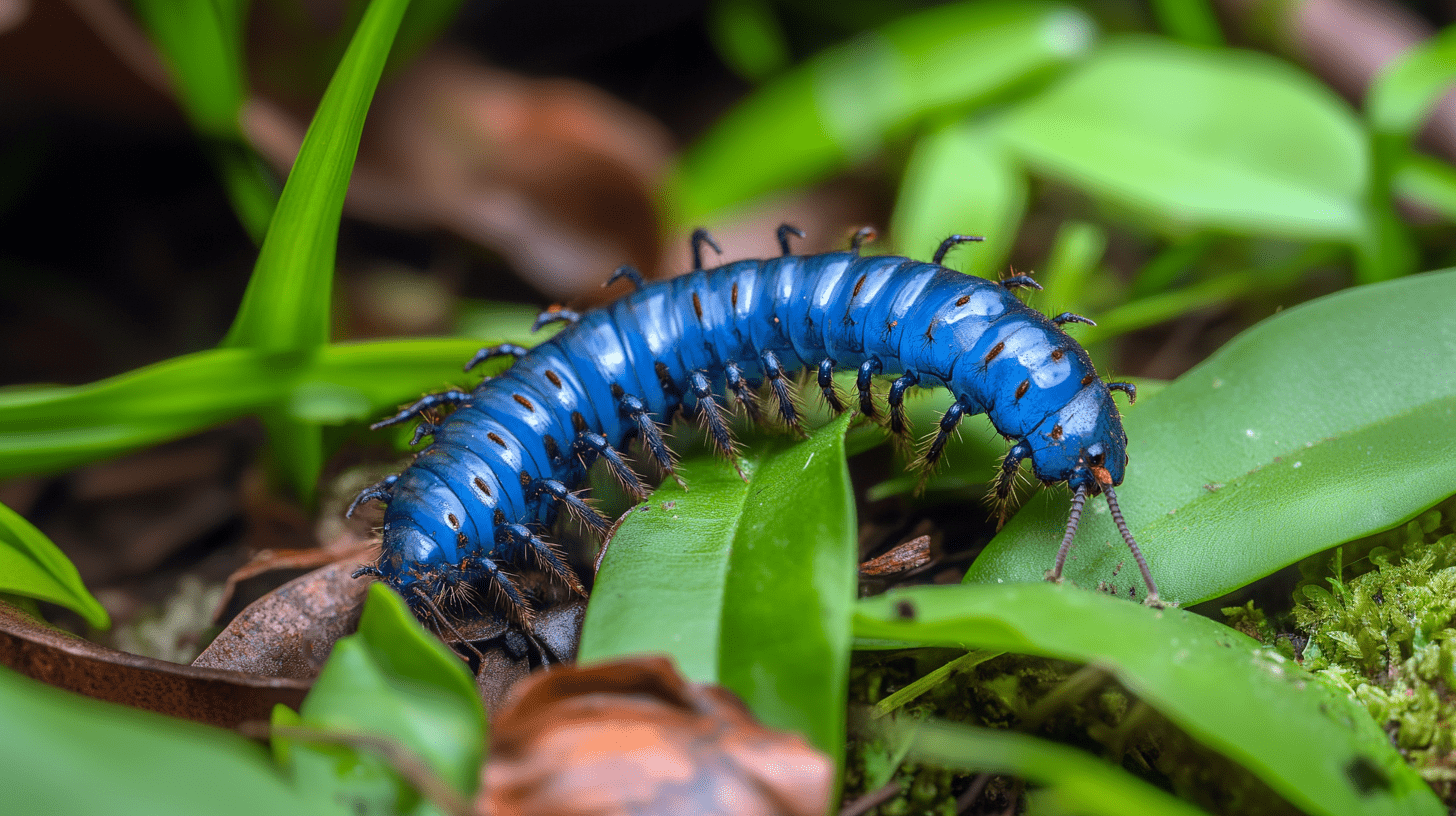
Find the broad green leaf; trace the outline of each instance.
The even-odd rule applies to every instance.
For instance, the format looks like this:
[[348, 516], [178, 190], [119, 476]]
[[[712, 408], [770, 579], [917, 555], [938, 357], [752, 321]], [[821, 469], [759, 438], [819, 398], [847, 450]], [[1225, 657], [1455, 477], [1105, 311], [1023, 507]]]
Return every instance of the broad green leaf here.
[[256, 816], [262, 812], [275, 816], [353, 813], [347, 803], [312, 797], [295, 790], [258, 745], [233, 732], [94, 700], [41, 684], [0, 665], [0, 785], [4, 791], [4, 808], [8, 813], [89, 816], [102, 813], [132, 816], [172, 813], [202, 816]]
[[1249, 235], [1267, 235], [1305, 240], [1336, 239], [1354, 244], [1370, 232], [1364, 207], [1370, 174], [1367, 140], [1351, 111], [1320, 83], [1273, 57], [1243, 51], [1197, 49], [1151, 38], [1126, 36], [1107, 43], [1096, 55], [1054, 87], [1009, 111], [999, 130], [1009, 148], [1039, 171], [1133, 210], [1141, 218], [1173, 236], [1194, 228], [1216, 228]]
[[1409, 50], [1383, 67], [1367, 91], [1365, 104], [1368, 120], [1375, 131], [1382, 134], [1396, 135], [1410, 139], [1414, 136], [1435, 105], [1456, 79], [1456, 26], [1450, 26], [1434, 37]]
[[0, 391], [0, 476], [57, 471], [190, 433], [242, 416], [287, 409], [314, 423], [367, 420], [446, 386], [475, 383], [480, 373], [465, 375], [460, 366], [483, 342], [474, 340], [442, 339], [383, 341], [325, 346], [312, 352], [271, 353], [246, 349], [215, 349], [186, 355], [87, 385]]
[[969, 109], [992, 101], [1083, 56], [1095, 38], [1095, 26], [1085, 14], [1068, 6], [1027, 3], [957, 3], [910, 15], [830, 49], [773, 80], [724, 118], [685, 156], [668, 193], [677, 222], [698, 223], [717, 212], [766, 193], [814, 181], [873, 154], [892, 133], [906, 129], [924, 116], [949, 108]]
[[[402, 599], [382, 583], [371, 586], [358, 633], [338, 640], [296, 718], [283, 714], [274, 721], [286, 725], [299, 724], [328, 733], [381, 737], [394, 742], [421, 760], [438, 776], [467, 797], [476, 789], [484, 751], [486, 722], [483, 707], [465, 664], [437, 639], [422, 628]], [[293, 769], [301, 787], [338, 799], [371, 803], [383, 812], [407, 813], [417, 805], [416, 796], [379, 755], [366, 749], [274, 738], [279, 756]]]
[[7, 506], [0, 504], [0, 593], [8, 593], [43, 600], [63, 606], [82, 616], [95, 629], [109, 629], [110, 621], [107, 612], [85, 588], [74, 565], [44, 534]]
[[373, 0], [361, 21], [308, 130], [284, 188], [237, 317], [223, 344], [274, 350], [306, 348], [328, 342], [330, 301], [339, 221], [366, 114], [408, 0]]
[[1300, 669], [1295, 663], [1234, 630], [1184, 610], [1156, 610], [1099, 593], [1044, 582], [1026, 585], [925, 587], [860, 601], [854, 624], [856, 637], [889, 639], [895, 642], [1011, 651], [1098, 665], [1202, 744], [1236, 761], [1299, 809], [1312, 814], [1442, 813], [1442, 806], [1418, 775], [1406, 766], [1381, 729], [1353, 700]]
[[[1162, 391], [1141, 401], [1125, 418], [1130, 464], [1117, 496], [1133, 532], [1146, 553], [1164, 598], [1187, 604], [1219, 596], [1317, 551], [1400, 524], [1456, 491], [1456, 325], [1448, 318], [1456, 309], [1456, 271], [1447, 270], [1348, 290], [1287, 310], [1250, 329]], [[1045, 491], [1013, 519], [968, 571], [966, 582], [1037, 581], [1052, 564], [1066, 519], [1068, 499], [1061, 491]], [[1067, 570], [1071, 580], [1089, 588], [1107, 580], [1125, 594], [1137, 578], [1103, 501], [1089, 500]]]
[[271, 175], [246, 144], [240, 128], [240, 112], [247, 93], [243, 61], [243, 26], [247, 3], [233, 0], [137, 0], [134, 6], [167, 65], [181, 105], [204, 142], [204, 146], [217, 167], [240, 221], [255, 240], [261, 240], [266, 232], [276, 195]]
[[779, 441], [755, 446], [738, 460], [749, 480], [745, 482], [730, 464], [709, 453], [680, 463], [687, 491], [668, 480], [647, 502], [633, 508], [612, 540], [594, 588], [583, 629], [579, 658], [583, 663], [642, 653], [667, 653], [690, 680], [723, 684], [741, 696], [768, 725], [804, 732], [815, 745], [838, 759], [842, 756], [849, 647], [849, 618], [855, 593], [856, 543], [854, 509], [842, 442], [848, 416], [815, 431], [808, 440], [792, 445]]
[[1027, 186], [1023, 172], [996, 141], [988, 137], [982, 128], [972, 123], [958, 122], [920, 138], [904, 173], [890, 228], [897, 248], [908, 256], [929, 259], [942, 240], [955, 233], [984, 236], [984, 243], [959, 246], [946, 257], [946, 265], [982, 277], [995, 278], [1011, 251], [1026, 204]]
[[891, 739], [908, 741], [908, 757], [948, 769], [1012, 775], [1035, 784], [1037, 789], [1029, 793], [1028, 812], [1058, 812], [1113, 816], [1132, 816], [1136, 814], [1199, 816], [1204, 811], [1138, 778], [1119, 767], [1079, 749], [1013, 731], [970, 726], [942, 721], [916, 722], [902, 720], [877, 728]]

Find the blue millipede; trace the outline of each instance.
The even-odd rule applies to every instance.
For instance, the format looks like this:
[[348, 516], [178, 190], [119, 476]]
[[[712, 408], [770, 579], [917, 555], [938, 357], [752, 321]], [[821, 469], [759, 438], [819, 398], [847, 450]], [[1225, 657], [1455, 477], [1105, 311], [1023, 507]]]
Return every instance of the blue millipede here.
[[432, 394], [375, 425], [376, 429], [453, 407], [439, 422], [422, 420], [415, 437], [434, 436], [405, 471], [363, 490], [348, 511], [372, 499], [387, 502], [380, 559], [355, 574], [376, 576], [398, 590], [421, 617], [428, 611], [445, 621], [435, 601], [484, 584], [509, 615], [529, 629], [533, 612], [518, 582], [502, 568], [528, 556], [575, 592], [585, 594], [582, 582], [544, 535], [562, 507], [592, 530], [606, 532], [610, 522], [574, 491], [599, 459], [634, 498], [649, 491], [619, 453], [632, 438], [639, 438], [645, 456], [674, 477], [675, 460], [660, 431], [677, 413], [698, 418], [717, 450], [732, 459], [736, 446], [726, 417], [730, 393], [756, 422], [766, 420], [757, 392], [764, 383], [778, 415], [792, 429], [801, 426], [790, 376], [809, 368], [828, 406], [838, 413], [849, 408], [832, 381], [835, 371], [855, 370], [860, 414], [881, 419], [872, 386], [875, 377], [892, 375], [885, 418], [892, 434], [908, 433], [903, 400], [908, 388], [942, 384], [953, 398], [922, 458], [926, 469], [934, 466], [962, 417], [983, 413], [1011, 446], [995, 477], [994, 498], [1004, 507], [1023, 459], [1044, 485], [1066, 482], [1073, 495], [1064, 537], [1050, 579], [1059, 580], [1087, 498], [1102, 493], [1146, 583], [1148, 603], [1158, 602], [1154, 579], [1122, 516], [1114, 489], [1124, 478], [1127, 441], [1112, 391], [1136, 397], [1133, 384], [1101, 380], [1083, 348], [1060, 327], [1088, 319], [1066, 312], [1050, 319], [1015, 297], [1015, 288], [1041, 288], [1025, 275], [990, 282], [940, 265], [951, 248], [978, 237], [955, 235], [944, 240], [929, 263], [898, 256], [860, 256], [861, 230], [848, 251], [794, 256], [789, 237], [803, 232], [784, 224], [777, 232], [783, 256], [703, 268], [702, 248], [717, 246], [703, 229], [693, 234], [693, 272], [649, 286], [632, 267], [622, 266], [607, 280], [629, 279], [636, 290], [607, 307], [580, 314], [561, 308], [542, 313], [535, 327], [558, 321], [569, 324], [558, 335], [530, 350], [510, 344], [484, 348], [467, 363], [466, 372], [492, 357], [514, 357], [511, 367], [473, 388]]

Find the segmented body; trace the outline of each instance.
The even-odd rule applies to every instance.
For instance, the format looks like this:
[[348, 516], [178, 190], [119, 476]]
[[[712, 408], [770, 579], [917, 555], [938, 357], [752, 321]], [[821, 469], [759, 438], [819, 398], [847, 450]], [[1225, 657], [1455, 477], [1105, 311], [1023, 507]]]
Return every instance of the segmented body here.
[[617, 455], [633, 436], [641, 439], [645, 454], [671, 473], [673, 460], [657, 429], [679, 412], [700, 418], [725, 454], [734, 448], [723, 414], [730, 392], [757, 416], [756, 387], [762, 381], [784, 422], [798, 424], [788, 378], [803, 367], [816, 371], [825, 397], [837, 411], [845, 407], [830, 378], [835, 370], [858, 369], [859, 410], [877, 415], [871, 382], [878, 375], [894, 375], [887, 401], [892, 430], [905, 432], [901, 400], [910, 386], [944, 385], [954, 399], [925, 455], [931, 465], [962, 416], [983, 413], [1012, 444], [996, 488], [1004, 495], [1022, 458], [1045, 484], [1065, 481], [1076, 493], [1068, 546], [1084, 499], [1123, 481], [1127, 441], [1110, 390], [1132, 386], [1101, 381], [1082, 347], [1059, 327], [1076, 315], [1047, 318], [1015, 298], [1013, 285], [1036, 285], [1025, 277], [997, 283], [940, 266], [945, 251], [966, 237], [949, 238], [931, 263], [895, 256], [860, 256], [857, 251], [790, 256], [783, 229], [784, 257], [736, 262], [643, 287], [634, 271], [622, 269], [640, 288], [609, 306], [580, 316], [564, 311], [542, 316], [575, 322], [531, 351], [508, 346], [483, 350], [471, 364], [500, 353], [518, 357], [506, 371], [470, 391], [430, 396], [381, 425], [403, 420], [442, 403], [456, 406], [439, 424], [421, 428], [435, 437], [405, 472], [362, 493], [358, 501], [385, 499], [382, 556], [373, 572], [414, 602], [431, 600], [466, 585], [488, 586], [520, 620], [530, 621], [529, 606], [505, 567], [531, 559], [579, 590], [577, 578], [541, 535], [563, 505], [597, 528], [606, 523], [572, 492], [595, 459], [604, 458], [632, 493], [646, 490]]

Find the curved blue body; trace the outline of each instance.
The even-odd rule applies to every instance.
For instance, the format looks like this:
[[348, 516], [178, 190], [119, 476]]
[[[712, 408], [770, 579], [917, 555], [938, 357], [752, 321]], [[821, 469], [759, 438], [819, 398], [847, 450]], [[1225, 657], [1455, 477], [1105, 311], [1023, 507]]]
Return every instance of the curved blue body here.
[[515, 524], [538, 530], [555, 516], [556, 500], [534, 486], [547, 478], [571, 486], [582, 483], [591, 454], [583, 440], [596, 433], [617, 449], [642, 432], [624, 397], [637, 397], [654, 422], [665, 423], [678, 410], [691, 414], [700, 409], [689, 380], [695, 372], [707, 376], [714, 394], [724, 394], [733, 364], [755, 381], [772, 376], [770, 354], [788, 371], [809, 368], [856, 369], [867, 363], [878, 374], [911, 374], [907, 384], [943, 384], [956, 398], [955, 415], [986, 413], [997, 430], [1012, 442], [1011, 471], [1025, 457], [1044, 483], [1067, 481], [1073, 488], [1121, 483], [1126, 462], [1126, 438], [1110, 392], [1079, 345], [1044, 315], [1026, 306], [1004, 285], [909, 258], [835, 252], [736, 262], [641, 288], [606, 308], [595, 310], [519, 359], [503, 374], [480, 383], [434, 430], [434, 440], [395, 481], [389, 493], [378, 573], [410, 597], [421, 589], [432, 598], [462, 582], [493, 581], [512, 590], [500, 564], [521, 561], [531, 549]]

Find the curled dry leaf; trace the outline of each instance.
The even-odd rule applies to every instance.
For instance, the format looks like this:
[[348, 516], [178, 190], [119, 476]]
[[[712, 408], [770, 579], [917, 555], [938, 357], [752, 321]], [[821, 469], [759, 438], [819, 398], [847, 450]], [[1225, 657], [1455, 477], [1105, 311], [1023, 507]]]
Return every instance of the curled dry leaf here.
[[790, 814], [808, 816], [827, 812], [835, 771], [829, 758], [810, 747], [802, 737], [769, 729], [756, 721], [736, 697], [722, 687], [686, 682], [664, 657], [645, 657], [584, 667], [562, 667], [530, 677], [513, 691], [509, 707], [496, 718], [476, 811], [496, 816], [632, 814]]
[[918, 568], [929, 562], [930, 556], [931, 536], [921, 535], [900, 544], [880, 556], [862, 563], [859, 568], [861, 576], [882, 577], [901, 573]]
[[94, 698], [228, 728], [248, 720], [267, 720], [277, 702], [297, 708], [309, 684], [296, 680], [176, 664], [113, 650], [51, 627], [11, 605], [0, 600], [0, 663], [35, 679]]
[[295, 579], [254, 602], [235, 617], [194, 662], [193, 666], [226, 669], [271, 677], [283, 677], [309, 681], [316, 677], [336, 639], [356, 630], [368, 582], [351, 578], [361, 559], [352, 559], [338, 562]]

